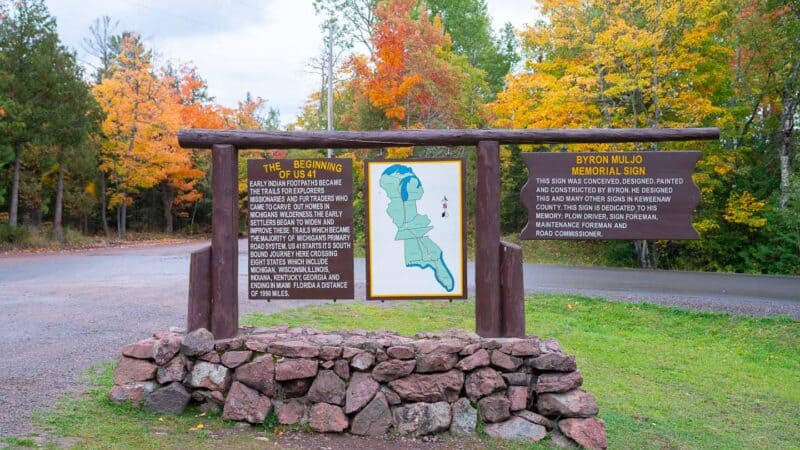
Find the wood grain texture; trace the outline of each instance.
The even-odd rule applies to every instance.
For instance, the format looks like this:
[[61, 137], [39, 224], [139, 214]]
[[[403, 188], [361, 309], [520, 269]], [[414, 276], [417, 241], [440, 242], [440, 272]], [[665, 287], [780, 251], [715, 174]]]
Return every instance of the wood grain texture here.
[[211, 317], [211, 330], [216, 339], [225, 339], [235, 336], [238, 330], [238, 184], [237, 153], [231, 145], [213, 145], [212, 152], [212, 246], [211, 258], [212, 262], [211, 273], [212, 286]]
[[476, 200], [475, 221], [476, 225], [475, 272], [476, 298], [475, 304], [476, 326], [476, 333], [483, 337], [502, 337], [502, 316], [500, 290], [500, 176], [499, 145], [497, 141], [480, 141], [477, 150]]
[[200, 328], [211, 329], [211, 246], [208, 246], [191, 253], [190, 262], [190, 274], [188, 300], [187, 331], [190, 332]]
[[338, 148], [380, 148], [390, 146], [440, 145], [447, 146], [475, 146], [481, 141], [495, 141], [501, 144], [593, 143], [682, 141], [689, 140], [708, 140], [719, 139], [719, 128], [694, 128], [664, 129], [642, 128], [638, 129], [533, 129], [517, 130], [495, 129], [403, 130], [370, 131], [261, 131], [186, 129], [180, 131], [178, 136], [180, 145], [186, 148], [210, 148], [216, 144], [226, 144], [238, 149], [277, 149]]
[[525, 337], [525, 313], [523, 267], [523, 255], [521, 247], [512, 243], [501, 241], [501, 256], [500, 273], [502, 324], [502, 337]]

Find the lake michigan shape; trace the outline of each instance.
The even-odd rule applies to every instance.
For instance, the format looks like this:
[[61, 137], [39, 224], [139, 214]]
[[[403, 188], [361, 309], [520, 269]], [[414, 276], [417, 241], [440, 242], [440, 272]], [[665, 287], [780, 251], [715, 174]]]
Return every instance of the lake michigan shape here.
[[448, 292], [452, 292], [454, 288], [454, 278], [444, 261], [442, 249], [426, 235], [433, 229], [429, 216], [418, 213], [416, 203], [425, 193], [421, 182], [410, 167], [400, 164], [394, 164], [386, 169], [381, 175], [379, 183], [390, 199], [386, 212], [398, 229], [395, 240], [404, 242], [405, 267], [432, 268], [436, 281]]

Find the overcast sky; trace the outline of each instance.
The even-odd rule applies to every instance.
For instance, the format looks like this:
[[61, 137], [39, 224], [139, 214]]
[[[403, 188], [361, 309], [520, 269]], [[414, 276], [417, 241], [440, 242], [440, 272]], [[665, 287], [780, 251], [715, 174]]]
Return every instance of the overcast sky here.
[[[85, 64], [94, 62], [83, 50], [82, 42], [95, 18], [107, 15], [120, 22], [117, 31], [134, 31], [140, 33], [151, 47], [155, 48], [161, 60], [169, 60], [179, 63], [190, 62], [197, 66], [201, 75], [208, 81], [210, 93], [223, 105], [234, 106], [248, 91], [267, 100], [269, 105], [280, 110], [283, 124], [292, 122], [309, 94], [318, 86], [318, 78], [308, 67], [310, 61], [321, 49], [320, 20], [314, 13], [311, 0], [46, 0], [51, 12], [57, 19], [60, 36], [67, 45], [78, 51], [79, 59]], [[518, 29], [534, 20], [533, 0], [487, 0], [495, 29], [510, 21]]]

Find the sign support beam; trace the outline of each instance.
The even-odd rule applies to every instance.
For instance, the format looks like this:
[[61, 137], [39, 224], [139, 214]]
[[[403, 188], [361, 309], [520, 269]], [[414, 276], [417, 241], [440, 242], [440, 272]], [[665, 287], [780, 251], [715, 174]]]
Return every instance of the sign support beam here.
[[503, 335], [500, 278], [500, 174], [499, 143], [495, 141], [480, 141], [477, 147], [476, 217], [475, 272], [476, 297], [475, 304], [476, 333], [483, 337], [499, 337]]
[[238, 180], [237, 153], [232, 145], [213, 145], [212, 150], [212, 226], [211, 277], [211, 331], [218, 340], [234, 337], [238, 331]]

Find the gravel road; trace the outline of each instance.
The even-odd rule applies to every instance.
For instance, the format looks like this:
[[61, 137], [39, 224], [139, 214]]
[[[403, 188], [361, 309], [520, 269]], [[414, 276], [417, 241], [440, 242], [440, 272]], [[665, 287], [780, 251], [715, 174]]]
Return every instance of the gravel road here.
[[[19, 436], [32, 432], [31, 411], [50, 407], [61, 393], [80, 388], [80, 376], [88, 367], [115, 357], [122, 345], [149, 336], [153, 331], [184, 323], [188, 282], [188, 254], [206, 243], [199, 243], [119, 249], [101, 249], [82, 252], [0, 256], [0, 307], [4, 323], [0, 331], [0, 436]], [[693, 308], [718, 310], [755, 315], [787, 314], [800, 320], [800, 277], [770, 277], [613, 269], [574, 268], [554, 266], [525, 265], [526, 289], [531, 292], [573, 292], [601, 296], [624, 301], [647, 301]], [[247, 300], [245, 289], [240, 288], [240, 312], [244, 314], [255, 311], [271, 312], [318, 302], [268, 302]], [[356, 260], [356, 292], [359, 299], [364, 297], [364, 260]], [[240, 287], [246, 284], [246, 242], [240, 240]]]

